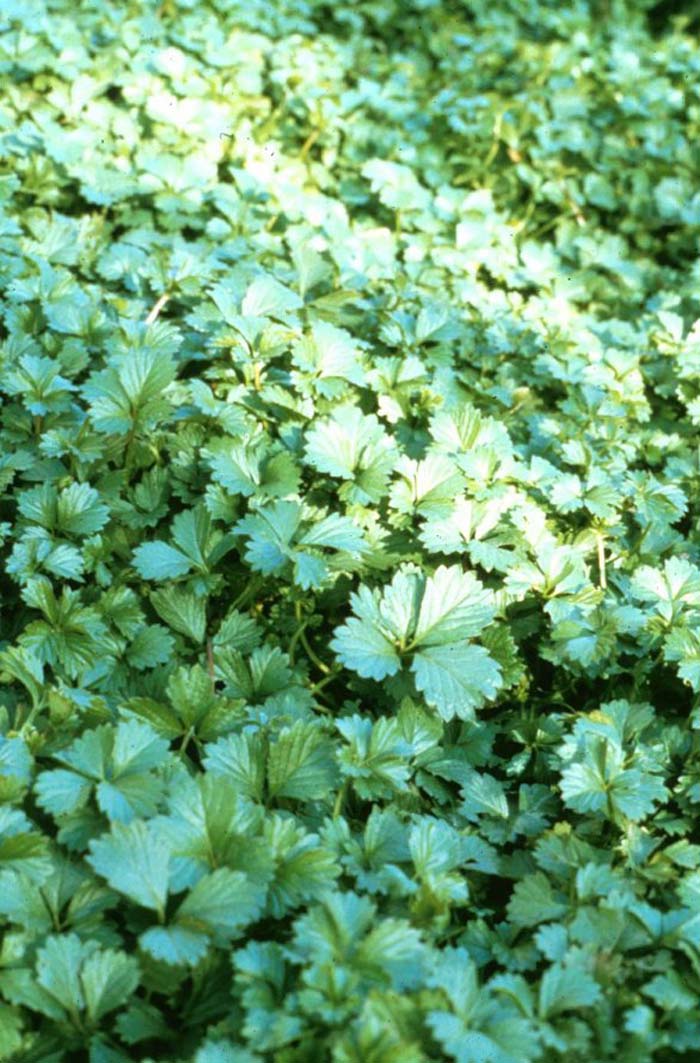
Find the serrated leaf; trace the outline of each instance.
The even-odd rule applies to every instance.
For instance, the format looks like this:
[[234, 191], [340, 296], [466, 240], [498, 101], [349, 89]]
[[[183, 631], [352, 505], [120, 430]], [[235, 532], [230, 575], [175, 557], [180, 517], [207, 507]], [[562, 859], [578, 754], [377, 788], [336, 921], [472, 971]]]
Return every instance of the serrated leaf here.
[[178, 908], [175, 919], [179, 925], [193, 930], [200, 929], [209, 934], [220, 944], [227, 943], [239, 935], [244, 927], [258, 918], [265, 906], [265, 893], [241, 871], [234, 871], [227, 868], [219, 868], [198, 882]]
[[501, 685], [501, 670], [483, 647], [467, 644], [429, 645], [415, 655], [412, 666], [417, 689], [422, 692], [427, 702], [436, 708], [443, 719], [449, 720], [456, 716], [462, 719], [472, 719], [476, 709], [495, 696]]
[[154, 591], [150, 596], [150, 600], [157, 613], [172, 629], [189, 637], [194, 643], [201, 643], [204, 639], [206, 628], [206, 599], [194, 595], [177, 587], [170, 587]]
[[242, 314], [246, 316], [279, 316], [298, 309], [304, 304], [299, 296], [269, 275], [255, 279], [247, 290], [242, 302], [241, 309]]
[[142, 544], [134, 550], [133, 561], [134, 566], [142, 579], [155, 580], [161, 580], [174, 579], [187, 574], [193, 566], [190, 558], [174, 547], [167, 543], [161, 541]]
[[592, 1006], [599, 1000], [602, 994], [600, 986], [588, 972], [575, 963], [569, 966], [557, 962], [545, 972], [540, 983], [539, 1000], [539, 1013], [544, 1018], [549, 1019], [564, 1012]]
[[171, 847], [155, 827], [139, 820], [127, 825], [113, 823], [110, 832], [92, 840], [89, 847], [88, 863], [115, 889], [140, 906], [155, 911], [163, 917], [168, 888]]
[[139, 967], [135, 958], [127, 955], [123, 952], [109, 949], [96, 951], [91, 954], [83, 964], [81, 972], [81, 980], [84, 992], [86, 1012], [90, 1021], [96, 1023], [104, 1016], [124, 1004], [138, 986], [140, 979]]
[[290, 728], [283, 729], [268, 753], [267, 776], [268, 790], [271, 796], [301, 799], [322, 799], [333, 785], [337, 774], [333, 754], [333, 746], [317, 725], [298, 722]]
[[494, 615], [493, 597], [471, 573], [465, 573], [457, 566], [440, 566], [426, 582], [421, 601], [416, 627], [413, 638], [416, 646], [440, 646], [477, 635], [490, 623]]

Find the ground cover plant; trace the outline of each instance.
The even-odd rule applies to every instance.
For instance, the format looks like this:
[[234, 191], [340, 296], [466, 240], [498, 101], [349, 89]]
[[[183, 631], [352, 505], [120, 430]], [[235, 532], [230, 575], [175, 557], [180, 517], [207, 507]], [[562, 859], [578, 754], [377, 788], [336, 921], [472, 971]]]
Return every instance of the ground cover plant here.
[[24, 1063], [273, 1063], [607, 1063], [682, 1060], [700, 1052], [700, 184], [700, 51], [693, 7], [628, 0], [364, 0], [336, 6], [311, 0], [166, 0], [156, 3], [0, 0], [0, 551], [0, 1059]]

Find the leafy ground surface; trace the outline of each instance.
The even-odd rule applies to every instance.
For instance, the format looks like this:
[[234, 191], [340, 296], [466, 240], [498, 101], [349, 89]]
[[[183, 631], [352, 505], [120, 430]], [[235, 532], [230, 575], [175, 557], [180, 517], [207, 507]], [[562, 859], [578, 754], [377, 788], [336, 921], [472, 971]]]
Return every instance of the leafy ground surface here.
[[167, 1060], [173, 1063], [535, 1063], [640, 1063], [694, 1058], [700, 1050], [700, 444], [700, 81], [700, 51], [693, 26], [645, 3], [386, 0], [332, 6], [309, 0], [123, 3], [2, 0], [0, 43], [1, 506], [0, 903], [0, 1059], [31, 1063]]

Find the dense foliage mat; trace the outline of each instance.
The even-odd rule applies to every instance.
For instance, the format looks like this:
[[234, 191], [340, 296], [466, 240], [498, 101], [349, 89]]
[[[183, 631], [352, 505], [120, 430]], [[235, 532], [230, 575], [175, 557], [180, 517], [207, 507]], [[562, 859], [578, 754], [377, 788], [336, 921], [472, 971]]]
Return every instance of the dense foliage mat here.
[[362, 0], [337, 7], [311, 0], [171, 0], [143, 3], [5, 0], [0, 3], [0, 273], [3, 296], [0, 359], [0, 606], [0, 1059], [36, 1063], [168, 1060], [172, 1063], [522, 1063], [670, 1062], [700, 1052], [700, 257], [700, 47], [681, 5], [585, 0]]

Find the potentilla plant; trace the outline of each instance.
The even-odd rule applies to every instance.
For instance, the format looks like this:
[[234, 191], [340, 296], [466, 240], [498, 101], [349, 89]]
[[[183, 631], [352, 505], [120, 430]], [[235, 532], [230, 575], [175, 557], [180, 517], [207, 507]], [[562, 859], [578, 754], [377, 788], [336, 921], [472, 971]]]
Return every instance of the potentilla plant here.
[[697, 11], [645, 1], [365, 0], [341, 8], [313, 0], [140, 4], [0, 2], [0, 1059], [13, 1063], [672, 1063], [700, 1052], [700, 528], [700, 381]]

